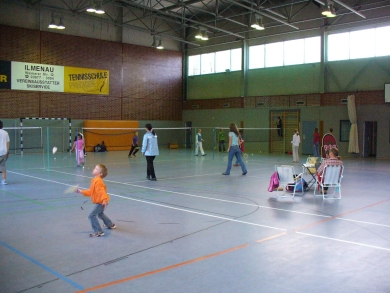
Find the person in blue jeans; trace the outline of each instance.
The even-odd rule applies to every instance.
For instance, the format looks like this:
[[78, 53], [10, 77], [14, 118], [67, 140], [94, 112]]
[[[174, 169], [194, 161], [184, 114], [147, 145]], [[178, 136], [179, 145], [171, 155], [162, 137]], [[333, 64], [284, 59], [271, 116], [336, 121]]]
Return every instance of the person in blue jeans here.
[[247, 170], [241, 156], [241, 150], [239, 146], [241, 142], [240, 138], [239, 140], [240, 135], [237, 127], [236, 124], [232, 123], [230, 124], [229, 141], [229, 145], [227, 150], [228, 154], [228, 163], [226, 171], [221, 174], [226, 175], [230, 175], [230, 169], [231, 171], [233, 157], [236, 156], [237, 160], [241, 167], [242, 171], [242, 175], [246, 175], [247, 174]]
[[154, 162], [155, 157], [159, 155], [157, 136], [151, 124], [149, 123], [145, 125], [145, 127], [146, 133], [143, 138], [142, 149], [141, 151], [143, 156], [146, 158], [147, 164], [147, 175], [146, 179], [153, 181], [157, 181], [155, 173], [154, 165], [153, 160]]

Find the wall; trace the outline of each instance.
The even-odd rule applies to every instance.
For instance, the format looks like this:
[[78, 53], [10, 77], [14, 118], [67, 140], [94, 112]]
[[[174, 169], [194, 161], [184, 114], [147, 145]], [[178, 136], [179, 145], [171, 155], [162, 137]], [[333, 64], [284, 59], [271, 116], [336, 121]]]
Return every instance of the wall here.
[[[243, 122], [245, 128], [269, 128], [275, 126], [270, 124], [270, 110], [287, 110], [296, 109], [300, 111], [300, 120], [301, 126], [303, 121], [323, 121], [323, 128], [325, 133], [329, 128], [333, 128], [335, 137], [339, 141], [340, 133], [339, 129], [340, 125], [340, 120], [349, 120], [347, 105], [342, 103], [342, 99], [346, 99], [349, 94], [355, 94], [358, 123], [360, 157], [363, 149], [363, 129], [365, 121], [378, 121], [377, 159], [390, 159], [389, 126], [390, 128], [390, 104], [385, 104], [383, 90], [369, 91], [350, 93], [330, 93], [314, 95], [299, 95], [268, 97], [251, 97], [226, 99], [194, 100], [184, 102], [183, 121], [191, 121], [194, 127], [201, 127], [204, 135], [209, 141], [203, 144], [206, 149], [211, 149], [212, 132], [212, 128], [229, 127], [230, 123], [235, 123], [239, 126]], [[248, 146], [250, 150], [256, 152], [260, 151], [265, 152], [269, 152], [269, 143], [261, 143]], [[356, 156], [348, 153], [348, 142], [338, 142], [341, 156]], [[301, 107], [295, 106], [295, 100], [305, 100], [306, 104]], [[264, 100], [264, 106], [258, 107], [255, 101]], [[230, 102], [230, 108], [224, 109], [222, 105]], [[198, 108], [192, 108], [195, 104]]]
[[320, 63], [298, 65], [248, 70], [247, 79], [247, 84], [242, 83], [242, 72], [237, 72], [223, 73], [193, 76], [187, 77], [187, 100], [235, 97], [241, 97], [243, 92], [247, 96], [270, 96], [281, 95], [310, 94], [328, 92], [339, 92], [373, 90], [383, 90], [385, 82], [390, 82], [390, 56], [384, 57], [370, 58], [342, 61], [327, 62], [324, 70]]
[[89, 68], [106, 69], [110, 70], [110, 95], [84, 95], [78, 94], [5, 90], [0, 90], [0, 118], [37, 117], [65, 117], [73, 119], [118, 120], [138, 120], [143, 119], [181, 121], [182, 97], [182, 53], [114, 42], [65, 35], [0, 25], [0, 60], [19, 61], [35, 63]]
[[[13, 1], [1, 1], [0, 18], [0, 24], [49, 32], [56, 32], [59, 34], [76, 36], [136, 45], [151, 47], [153, 38], [147, 29], [134, 29], [131, 25], [127, 25], [126, 22], [134, 23], [134, 20], [130, 21], [133, 15], [123, 14], [123, 9], [119, 6], [108, 5], [104, 6], [108, 15], [115, 16], [115, 20], [123, 19], [124, 25], [119, 25], [112, 20], [108, 20], [108, 17], [85, 13], [73, 12], [68, 9], [64, 5], [63, 9], [54, 9], [40, 5], [39, 1], [11, 0]], [[61, 15], [63, 22], [66, 27], [66, 30], [57, 30], [49, 29], [48, 25], [51, 21], [53, 11], [55, 15]], [[168, 50], [181, 51], [181, 43], [170, 38], [162, 37], [164, 48]], [[167, 30], [172, 29], [166, 23], [159, 23], [159, 28]], [[84, 5], [88, 1], [79, 2], [74, 4], [77, 10]], [[36, 2], [29, 5], [26, 2]], [[58, 17], [54, 20], [58, 21]]]

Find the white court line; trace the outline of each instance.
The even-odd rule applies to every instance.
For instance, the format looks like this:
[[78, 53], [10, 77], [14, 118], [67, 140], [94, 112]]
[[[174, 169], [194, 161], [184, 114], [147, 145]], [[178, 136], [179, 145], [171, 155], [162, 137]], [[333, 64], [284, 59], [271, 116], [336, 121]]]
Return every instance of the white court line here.
[[[153, 205], [185, 212], [196, 214], [219, 219], [234, 222], [246, 224], [254, 226], [262, 227], [277, 230], [283, 231], [287, 231], [286, 229], [263, 225], [250, 222], [233, 219], [225, 217], [217, 216], [205, 213], [198, 212], [185, 209], [181, 208], [173, 207], [167, 205], [156, 203], [151, 202], [149, 201], [132, 198], [130, 198], [123, 196], [111, 193], [107, 193], [111, 196], [113, 196], [129, 200], [134, 201], [145, 203]], [[53, 180], [45, 179], [34, 176], [12, 172], [12, 173], [27, 177], [45, 181], [67, 185], [69, 185]]]
[[301, 232], [296, 231], [297, 234], [300, 234], [313, 237], [330, 240], [340, 242], [356, 245], [366, 247], [383, 250], [388, 251], [390, 251], [390, 249], [371, 245], [364, 244], [357, 242], [350, 241], [334, 238], [322, 236]]
[[[287, 209], [275, 208], [267, 206], [263, 206], [256, 204], [245, 203], [234, 201], [219, 199], [180, 192], [166, 190], [149, 187], [143, 186], [138, 185], [130, 183], [119, 182], [105, 179], [106, 183], [107, 182], [129, 186], [137, 187], [142, 189], [146, 189], [156, 191], [182, 195], [199, 198], [210, 200], [230, 203], [261, 208], [298, 214], [318, 217], [325, 218], [333, 218], [337, 220], [342, 220], [357, 223], [363, 224], [383, 227], [390, 228], [390, 225], [380, 224], [376, 223], [357, 220], [350, 219], [341, 217], [336, 217], [329, 215], [324, 215], [304, 212], [288, 210]], [[61, 184], [69, 186], [74, 186], [69, 184], [65, 184], [60, 182], [44, 179], [10, 171], [8, 172], [24, 176], [31, 177], [47, 181]], [[55, 172], [75, 176], [89, 178], [93, 178], [89, 176], [78, 174], [64, 172], [58, 171], [51, 171]], [[137, 182], [145, 182], [143, 181], [134, 181]]]

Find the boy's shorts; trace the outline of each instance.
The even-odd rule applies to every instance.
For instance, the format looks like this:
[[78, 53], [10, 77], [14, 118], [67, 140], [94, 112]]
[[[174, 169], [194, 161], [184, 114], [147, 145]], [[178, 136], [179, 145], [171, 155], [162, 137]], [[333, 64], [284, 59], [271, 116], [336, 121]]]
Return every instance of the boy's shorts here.
[[0, 156], [0, 171], [2, 172], [6, 171], [6, 165], [7, 155], [3, 155], [5, 156]]

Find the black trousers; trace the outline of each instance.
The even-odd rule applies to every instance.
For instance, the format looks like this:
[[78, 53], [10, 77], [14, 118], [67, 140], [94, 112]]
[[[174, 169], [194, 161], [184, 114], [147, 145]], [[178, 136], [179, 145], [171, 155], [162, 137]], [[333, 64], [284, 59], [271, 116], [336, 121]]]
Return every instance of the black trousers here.
[[[138, 144], [134, 145], [133, 144], [130, 150], [129, 155], [129, 156], [134, 155], [140, 150], [135, 148], [139, 147], [138, 146]], [[135, 153], [134, 151], [135, 149]]]
[[147, 177], [154, 178], [156, 178], [155, 173], [153, 162], [155, 158], [155, 156], [144, 156], [146, 157], [147, 165]]

